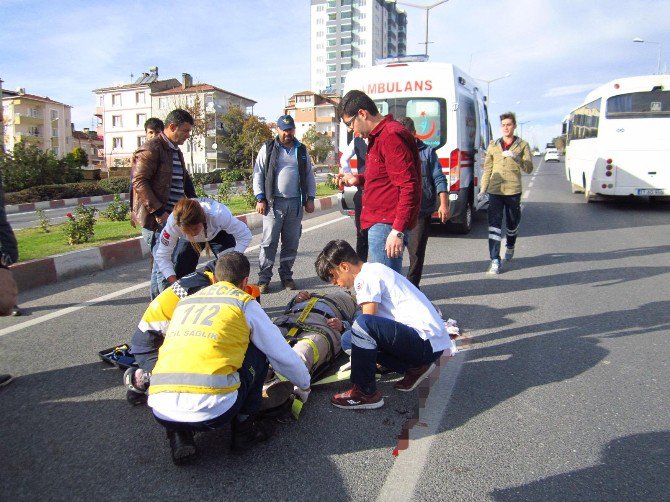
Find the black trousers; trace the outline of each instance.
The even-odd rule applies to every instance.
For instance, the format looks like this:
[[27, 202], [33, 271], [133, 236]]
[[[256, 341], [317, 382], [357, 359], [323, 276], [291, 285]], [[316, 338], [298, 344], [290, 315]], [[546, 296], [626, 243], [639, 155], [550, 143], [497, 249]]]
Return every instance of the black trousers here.
[[410, 261], [409, 270], [407, 275], [407, 279], [418, 288], [422, 275], [427, 244], [429, 233], [431, 219], [431, 215], [424, 217], [420, 216], [415, 227], [410, 231], [409, 238], [408, 252]]
[[360, 219], [362, 208], [363, 187], [358, 187], [356, 194], [354, 195], [355, 223], [357, 233], [356, 236], [356, 253], [363, 262], [366, 262], [368, 257], [368, 242], [367, 229], [361, 229]]
[[491, 260], [500, 260], [500, 250], [502, 234], [502, 230], [503, 212], [505, 216], [506, 232], [506, 248], [512, 248], [515, 246], [521, 215], [520, 203], [521, 193], [513, 195], [505, 195], [489, 194], [488, 220], [489, 226], [489, 237], [488, 241]]

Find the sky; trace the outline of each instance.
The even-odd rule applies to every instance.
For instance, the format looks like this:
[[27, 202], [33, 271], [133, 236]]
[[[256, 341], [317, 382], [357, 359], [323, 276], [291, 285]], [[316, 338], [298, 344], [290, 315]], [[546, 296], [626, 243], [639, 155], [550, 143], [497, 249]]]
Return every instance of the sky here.
[[[25, 88], [28, 93], [46, 96], [72, 106], [72, 119], [78, 129], [91, 126], [95, 104], [93, 89], [128, 82], [152, 66], [158, 66], [160, 78], [181, 78], [181, 73], [190, 73], [196, 82], [208, 83], [256, 101], [255, 114], [275, 121], [288, 97], [310, 86], [310, 1], [304, 0], [205, 0], [144, 2], [125, 0], [108, 1], [94, 0], [0, 0], [0, 75], [5, 89]], [[430, 10], [428, 51], [431, 61], [453, 63], [477, 79], [489, 81], [511, 74], [489, 84], [492, 125], [502, 111], [515, 111], [522, 129], [516, 132], [540, 148], [560, 133], [561, 121], [570, 110], [582, 103], [588, 91], [617, 78], [656, 73], [659, 47], [662, 51], [661, 72], [670, 71], [670, 0], [637, 0], [630, 2], [607, 0], [451, 0]], [[426, 10], [400, 5], [408, 14], [408, 54], [424, 53]], [[412, 4], [431, 5], [438, 0], [410, 0]], [[635, 37], [659, 44], [632, 42]]]

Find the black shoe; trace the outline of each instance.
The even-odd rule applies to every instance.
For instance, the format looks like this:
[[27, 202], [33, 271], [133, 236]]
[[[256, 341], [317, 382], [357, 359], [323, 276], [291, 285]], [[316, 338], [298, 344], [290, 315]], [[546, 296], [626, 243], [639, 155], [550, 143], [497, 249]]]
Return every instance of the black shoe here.
[[195, 458], [197, 451], [193, 437], [193, 432], [187, 431], [168, 431], [167, 435], [170, 443], [171, 453], [172, 459], [175, 465], [183, 465], [189, 462]]
[[126, 398], [129, 404], [134, 405], [132, 406], [145, 405], [148, 400], [148, 396], [145, 392], [139, 393], [135, 391], [128, 389], [126, 393]]
[[23, 314], [22, 310], [17, 306], [14, 306], [11, 313], [12, 316], [22, 316]]
[[272, 425], [269, 421], [260, 420], [251, 416], [242, 422], [238, 421], [237, 416], [232, 423], [232, 439], [231, 450], [238, 453], [244, 452], [250, 449], [258, 443], [265, 441], [271, 437], [274, 431]]
[[13, 381], [14, 377], [12, 375], [8, 374], [0, 374], [0, 387], [2, 387], [8, 384]]

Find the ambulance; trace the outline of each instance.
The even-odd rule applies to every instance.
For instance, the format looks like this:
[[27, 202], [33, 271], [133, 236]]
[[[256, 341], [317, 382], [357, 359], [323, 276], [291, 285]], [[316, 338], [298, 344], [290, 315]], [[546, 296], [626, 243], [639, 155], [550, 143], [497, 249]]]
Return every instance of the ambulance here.
[[[391, 114], [397, 120], [406, 116], [413, 119], [417, 131], [416, 136], [435, 149], [449, 186], [450, 216], [450, 225], [456, 232], [467, 234], [471, 231], [474, 210], [487, 147], [492, 135], [487, 112], [486, 101], [477, 81], [452, 64], [423, 61], [407, 61], [400, 57], [368, 68], [354, 69], [348, 72], [344, 86], [344, 94], [353, 89], [361, 90], [373, 99], [382, 115]], [[340, 195], [340, 209], [345, 214], [353, 215], [353, 195], [355, 189], [346, 188]], [[340, 155], [352, 138], [352, 133], [340, 125], [339, 142]], [[356, 167], [356, 158], [351, 160], [352, 172]], [[436, 212], [433, 216], [433, 222], [439, 221]]]

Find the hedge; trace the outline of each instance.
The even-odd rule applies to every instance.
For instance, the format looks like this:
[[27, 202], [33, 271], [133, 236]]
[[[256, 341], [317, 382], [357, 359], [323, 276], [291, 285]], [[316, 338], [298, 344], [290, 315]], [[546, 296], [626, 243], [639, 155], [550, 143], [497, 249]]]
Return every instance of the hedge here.
[[130, 181], [129, 177], [119, 177], [97, 181], [52, 185], [46, 185], [34, 187], [15, 192], [6, 193], [5, 198], [5, 204], [19, 204], [62, 199], [86, 197], [128, 192]]

